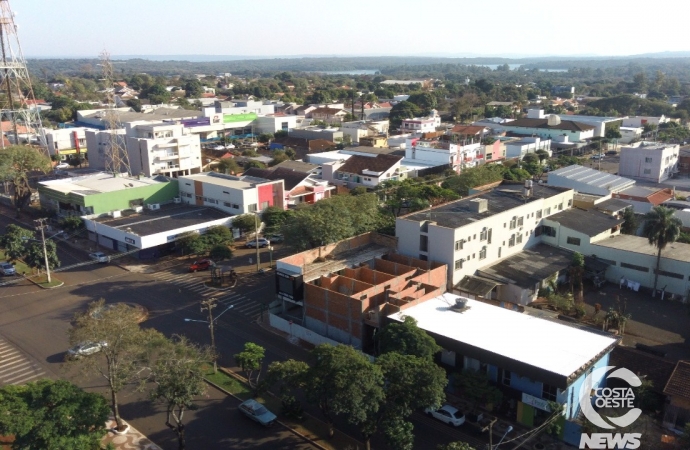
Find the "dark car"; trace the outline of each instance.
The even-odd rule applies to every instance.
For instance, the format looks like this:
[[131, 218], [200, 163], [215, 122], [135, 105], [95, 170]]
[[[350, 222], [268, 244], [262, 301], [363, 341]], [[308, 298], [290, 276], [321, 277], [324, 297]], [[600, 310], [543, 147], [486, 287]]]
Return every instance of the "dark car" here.
[[191, 272], [195, 272], [201, 270], [208, 270], [211, 266], [215, 265], [213, 261], [209, 259], [202, 259], [192, 263], [189, 268], [190, 273]]

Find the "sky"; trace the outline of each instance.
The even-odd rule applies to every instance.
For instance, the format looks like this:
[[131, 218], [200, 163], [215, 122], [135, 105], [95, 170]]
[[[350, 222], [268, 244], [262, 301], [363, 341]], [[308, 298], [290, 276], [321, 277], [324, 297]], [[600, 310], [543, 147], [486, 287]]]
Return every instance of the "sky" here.
[[24, 57], [97, 57], [105, 48], [112, 55], [233, 55], [275, 57], [299, 56], [558, 56], [629, 55], [667, 51], [690, 51], [690, 44], [680, 17], [686, 17], [690, 7], [686, 0], [669, 0], [659, 3], [630, 0], [623, 2], [608, 0], [549, 1], [539, 0], [311, 0], [305, 1], [277, 0], [10, 0]]

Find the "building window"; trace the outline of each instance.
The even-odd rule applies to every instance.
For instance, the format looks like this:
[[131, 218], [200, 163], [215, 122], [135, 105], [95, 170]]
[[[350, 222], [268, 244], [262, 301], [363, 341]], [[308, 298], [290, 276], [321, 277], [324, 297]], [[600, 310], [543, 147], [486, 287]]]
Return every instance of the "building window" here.
[[269, 202], [267, 201], [265, 201], [261, 203], [261, 209], [262, 211], [268, 208], [269, 206]]
[[558, 388], [544, 383], [542, 387], [542, 399], [555, 402], [557, 399], [558, 392]]
[[459, 259], [457, 261], [456, 259], [454, 266], [456, 271], [462, 269], [463, 265], [464, 259]]
[[202, 197], [197, 195], [196, 198], [196, 200], [200, 201], [201, 199], [202, 201]]
[[544, 235], [552, 237], [556, 237], [556, 232], [555, 228], [548, 226], [544, 225], [543, 227], [542, 225], [542, 231]]
[[514, 234], [512, 234], [508, 242], [508, 246], [511, 247], [515, 245], [516, 237], [516, 235]]
[[523, 243], [522, 242], [523, 238], [522, 233], [518, 233], [517, 236], [516, 240], [517, 244]]
[[537, 212], [536, 210], [536, 218], [538, 219], [542, 217], [542, 210], [538, 210]]
[[227, 207], [232, 208], [232, 204], [228, 202], [224, 202], [224, 206]]
[[563, 203], [560, 203], [558, 206], [559, 211], [560, 210], [563, 210]]
[[510, 386], [511, 382], [511, 372], [504, 369], [502, 379], [501, 381], [503, 385]]
[[621, 262], [620, 265], [621, 267], [639, 271], [644, 272], [649, 272], [649, 268], [647, 267], [630, 264], [625, 262]]
[[523, 217], [519, 217], [517, 223], [518, 226], [521, 227], [522, 227], [524, 222], [524, 218]]
[[463, 248], [463, 246], [464, 240], [460, 239], [462, 240], [457, 240], [455, 243], [455, 249], [456, 251], [464, 249]]
[[423, 261], [427, 261], [427, 255], [420, 254], [418, 259], [422, 260]]
[[510, 224], [510, 229], [515, 229], [517, 224], [517, 217], [515, 216], [511, 219]]
[[658, 270], [658, 272], [655, 268], [654, 273], [658, 273], [660, 275], [664, 276], [683, 280], [684, 276], [681, 274], [666, 271], [662, 270]]
[[652, 174], [651, 173], [651, 169], [644, 169], [643, 173], [646, 175]]
[[571, 207], [573, 202], [572, 198], [571, 200], [570, 198], [568, 201], [568, 207]]
[[428, 250], [428, 236], [424, 235], [420, 235], [420, 239], [419, 250], [423, 252], [427, 252]]
[[487, 240], [488, 234], [488, 229], [485, 227], [484, 227], [481, 232], [480, 235], [480, 240], [482, 241]]
[[549, 207], [544, 210], [544, 216], [547, 216], [551, 214], [551, 207]]
[[652, 163], [652, 158], [650, 157], [645, 157], [645, 163]]
[[256, 212], [257, 210], [257, 204], [249, 204], [248, 207], [248, 211], [251, 212]]
[[581, 241], [580, 238], [571, 237], [567, 237], [567, 244], [578, 246], [580, 246]]
[[482, 260], [486, 258], [487, 252], [487, 247], [485, 246], [483, 246], [479, 253], [479, 259]]

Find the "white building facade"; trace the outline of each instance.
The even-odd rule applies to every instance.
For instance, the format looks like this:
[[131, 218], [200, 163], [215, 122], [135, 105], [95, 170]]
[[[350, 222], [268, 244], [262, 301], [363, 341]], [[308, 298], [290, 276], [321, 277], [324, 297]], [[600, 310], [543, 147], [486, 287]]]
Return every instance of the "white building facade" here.
[[201, 172], [202, 165], [200, 140], [199, 135], [193, 134], [181, 124], [153, 123], [139, 123], [135, 122], [126, 124], [126, 146], [133, 175], [141, 173], [150, 176], [158, 174], [173, 177]]
[[664, 144], [649, 142], [642, 142], [621, 148], [620, 156], [619, 173], [622, 176], [627, 176], [653, 182], [659, 183], [665, 181], [678, 171], [679, 144]]

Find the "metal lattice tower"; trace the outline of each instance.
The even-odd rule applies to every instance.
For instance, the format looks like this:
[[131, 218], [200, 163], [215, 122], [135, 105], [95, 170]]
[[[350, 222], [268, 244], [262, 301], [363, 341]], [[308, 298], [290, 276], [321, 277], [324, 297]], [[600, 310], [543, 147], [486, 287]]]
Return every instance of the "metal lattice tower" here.
[[116, 108], [115, 103], [115, 98], [113, 80], [113, 69], [109, 53], [104, 50], [100, 55], [108, 106], [105, 115], [106, 122], [110, 133], [110, 138], [103, 155], [106, 171], [117, 175], [125, 172], [131, 176], [131, 170], [127, 151], [124, 145], [124, 135], [118, 134], [118, 130], [121, 126], [119, 119], [119, 112]]
[[[40, 113], [36, 108], [35, 100], [29, 74], [21, 48], [17, 31], [17, 26], [14, 22], [14, 15], [7, 0], [0, 0], [0, 111], [2, 120], [11, 122], [11, 129], [7, 132], [10, 142], [17, 144], [21, 142], [19, 137], [25, 127], [27, 134], [35, 133], [44, 152], [48, 155], [48, 150], [44, 131], [41, 122]], [[5, 148], [4, 139], [0, 139], [0, 147]]]

